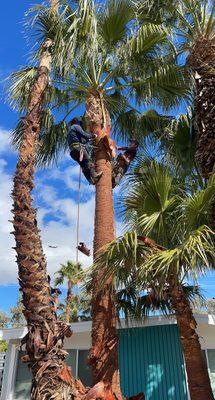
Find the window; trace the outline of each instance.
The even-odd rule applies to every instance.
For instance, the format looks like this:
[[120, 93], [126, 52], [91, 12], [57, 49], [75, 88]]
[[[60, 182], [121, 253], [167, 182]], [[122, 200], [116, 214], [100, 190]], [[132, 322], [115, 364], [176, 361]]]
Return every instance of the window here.
[[207, 352], [208, 365], [209, 369], [210, 376], [212, 388], [212, 389], [215, 396], [215, 349], [208, 349]]
[[[67, 349], [68, 355], [66, 359], [67, 364], [72, 368], [73, 375], [77, 378], [80, 378], [84, 385], [91, 386], [92, 380], [90, 367], [86, 363], [89, 351], [90, 350], [85, 350]], [[25, 353], [21, 350], [19, 353], [16, 374], [15, 386], [14, 391], [14, 395], [13, 400], [29, 400], [30, 396], [31, 382], [32, 377], [29, 369], [28, 368], [27, 364], [22, 363], [21, 358]]]
[[87, 360], [89, 352], [88, 350], [78, 350], [78, 378], [82, 381], [84, 385], [89, 386], [93, 385], [92, 384], [92, 378], [91, 369], [89, 365], [87, 365]]
[[92, 378], [91, 371], [90, 367], [87, 364], [87, 360], [89, 352], [89, 350], [79, 350], [81, 349], [76, 350], [72, 349], [73, 350], [67, 350], [69, 354], [66, 359], [66, 363], [67, 362], [69, 366], [71, 366], [74, 376], [82, 381], [85, 386], [91, 386], [92, 382]]

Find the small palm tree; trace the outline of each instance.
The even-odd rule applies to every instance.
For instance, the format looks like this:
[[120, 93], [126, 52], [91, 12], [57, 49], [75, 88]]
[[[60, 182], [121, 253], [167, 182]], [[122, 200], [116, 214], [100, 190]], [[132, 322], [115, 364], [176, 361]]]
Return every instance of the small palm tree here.
[[10, 308], [10, 312], [12, 315], [10, 321], [11, 324], [14, 328], [26, 326], [26, 321], [24, 315], [23, 316], [24, 307], [23, 305], [21, 296], [20, 296], [17, 302], [16, 306]]
[[65, 318], [65, 322], [69, 324], [70, 322], [72, 310], [73, 293], [72, 291], [74, 287], [75, 286], [81, 281], [83, 280], [84, 276], [84, 272], [80, 263], [76, 263], [68, 260], [66, 264], [61, 264], [61, 268], [56, 272], [57, 276], [55, 280], [55, 284], [56, 286], [61, 285], [67, 280], [67, 292], [66, 303]]
[[9, 316], [4, 312], [5, 311], [0, 310], [0, 328], [3, 329], [8, 327], [8, 324], [10, 320]]
[[[213, 176], [205, 189], [186, 194], [183, 184], [180, 188], [180, 182], [174, 178], [174, 169], [169, 169], [155, 162], [144, 161], [143, 165], [129, 178], [132, 185], [129, 193], [123, 196], [122, 204], [125, 220], [132, 231], [115, 241], [106, 248], [97, 263], [96, 268], [103, 262], [106, 266], [106, 275], [115, 273], [121, 281], [126, 269], [131, 273], [139, 287], [139, 291], [146, 289], [152, 290], [156, 297], [165, 299], [166, 293], [171, 298], [172, 306], [175, 312], [180, 332], [181, 341], [184, 353], [191, 400], [201, 400], [205, 395], [209, 399], [213, 399], [209, 376], [203, 360], [198, 336], [196, 332], [196, 324], [189, 301], [184, 292], [183, 285], [188, 279], [195, 278], [201, 273], [212, 267], [212, 260], [214, 256], [214, 249], [212, 241], [212, 232], [210, 228], [211, 212], [214, 195], [215, 181]], [[124, 283], [127, 288], [127, 277]]]

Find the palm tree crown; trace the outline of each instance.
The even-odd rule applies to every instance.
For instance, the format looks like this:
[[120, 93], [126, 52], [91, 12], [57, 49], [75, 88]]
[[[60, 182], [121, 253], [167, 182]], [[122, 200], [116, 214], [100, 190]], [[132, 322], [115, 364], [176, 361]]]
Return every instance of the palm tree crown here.
[[[142, 103], [146, 106], [152, 102], [167, 109], [172, 106], [176, 106], [181, 98], [187, 98], [189, 92], [187, 79], [183, 73], [183, 69], [175, 63], [171, 48], [167, 29], [162, 25], [147, 22], [140, 26], [137, 22], [134, 9], [130, 0], [109, 0], [104, 6], [100, 6], [89, 0], [84, 2], [85, 8], [80, 6], [76, 9], [71, 9], [68, 4], [62, 6], [60, 15], [53, 22], [53, 17], [45, 7], [37, 9], [37, 15], [36, 19], [39, 29], [40, 37], [46, 37], [51, 32], [55, 44], [53, 50], [53, 77], [47, 90], [40, 139], [39, 157], [41, 162], [50, 162], [56, 158], [60, 150], [66, 150], [67, 121], [74, 109], [85, 103], [92, 93], [98, 96], [103, 112], [102, 116], [104, 125], [106, 117], [104, 108], [108, 109], [114, 122], [114, 131], [123, 137], [127, 134], [141, 135], [148, 132], [144, 126], [144, 120], [138, 119], [138, 113], [134, 106]], [[11, 102], [22, 110], [26, 107], [28, 99], [27, 93], [34, 79], [35, 68], [26, 68], [12, 75]], [[14, 143], [18, 145], [22, 134], [22, 120], [14, 133]], [[56, 115], [56, 110], [60, 111], [60, 117]]]
[[[122, 211], [126, 223], [131, 231], [110, 244], [103, 253], [98, 263], [102, 262], [106, 264], [108, 273], [125, 274], [125, 280], [128, 275], [123, 272], [125, 267], [129, 274], [132, 269], [141, 271], [141, 284], [149, 279], [152, 284], [152, 276], [156, 287], [159, 279], [159, 287], [164, 289], [169, 276], [177, 276], [182, 282], [190, 277], [190, 275], [196, 276], [212, 266], [212, 260], [214, 253], [212, 238], [213, 233], [210, 227], [212, 221], [211, 217], [214, 198], [214, 175], [204, 189], [192, 192], [187, 192], [174, 175], [174, 170], [154, 161], [144, 159], [143, 163], [127, 178], [132, 185], [127, 183], [126, 187], [131, 187], [130, 191], [122, 196]], [[150, 247], [141, 237], [150, 238], [151, 242]]]
[[57, 277], [55, 279], [55, 284], [56, 286], [61, 285], [66, 281], [64, 280], [69, 280], [73, 286], [77, 285], [84, 277], [84, 272], [80, 263], [76, 263], [68, 260], [66, 264], [61, 264], [61, 268], [56, 272]]

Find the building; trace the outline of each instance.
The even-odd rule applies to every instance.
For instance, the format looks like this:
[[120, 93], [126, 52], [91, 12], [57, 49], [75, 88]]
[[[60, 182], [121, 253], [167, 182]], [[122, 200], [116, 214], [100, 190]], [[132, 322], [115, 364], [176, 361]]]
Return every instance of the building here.
[[[182, 352], [179, 337], [178, 329], [174, 317], [157, 316], [151, 317], [140, 323], [134, 322], [126, 326], [123, 320], [119, 327], [119, 334], [120, 342], [119, 357], [121, 377], [121, 385], [124, 396], [129, 396], [142, 391], [146, 394], [146, 400], [189, 400], [189, 396]], [[26, 365], [22, 363], [20, 359], [21, 353], [19, 349], [20, 340], [26, 333], [25, 327], [15, 329], [6, 329], [2, 331], [0, 337], [8, 342], [8, 348], [4, 370], [1, 400], [28, 400], [31, 383], [31, 375]], [[73, 323], [73, 336], [65, 341], [65, 346], [69, 353], [67, 361], [76, 376], [80, 378], [86, 385], [91, 385], [90, 369], [85, 364], [90, 346], [91, 323], [87, 322]], [[202, 349], [210, 374], [213, 387], [215, 393], [215, 316], [199, 314], [195, 316], [198, 323], [198, 333], [200, 337]]]

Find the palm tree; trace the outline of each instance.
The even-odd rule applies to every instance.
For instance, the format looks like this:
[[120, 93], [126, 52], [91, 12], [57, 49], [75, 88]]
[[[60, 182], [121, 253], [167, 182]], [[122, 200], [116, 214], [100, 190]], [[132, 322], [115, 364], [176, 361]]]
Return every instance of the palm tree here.
[[[31, 193], [34, 186], [34, 176], [36, 157], [44, 100], [48, 86], [52, 58], [51, 51], [54, 43], [51, 37], [47, 35], [43, 42], [39, 51], [39, 67], [26, 69], [17, 73], [12, 76], [13, 82], [11, 90], [11, 100], [17, 104], [22, 111], [26, 110], [26, 115], [22, 121], [22, 135], [19, 153], [19, 157], [14, 178], [13, 199], [13, 223], [16, 246], [19, 280], [23, 297], [24, 315], [27, 321], [28, 333], [22, 342], [26, 344], [27, 355], [23, 357], [23, 361], [28, 363], [33, 376], [31, 399], [43, 399], [52, 398], [53, 390], [57, 399], [63, 399], [65, 392], [70, 393], [73, 379], [69, 370], [64, 361], [65, 355], [63, 348], [63, 340], [65, 335], [70, 335], [69, 329], [58, 322], [52, 302], [46, 268], [46, 263], [36, 219], [36, 211], [33, 207]], [[51, 0], [51, 9], [46, 12], [54, 24], [58, 22], [57, 8], [58, 6], [56, 0]], [[19, 96], [21, 86], [23, 90], [22, 100]]]
[[[83, 102], [86, 106], [86, 123], [89, 130], [98, 135], [97, 148], [94, 154], [98, 171], [102, 171], [103, 175], [96, 187], [95, 225], [94, 244], [94, 257], [97, 257], [101, 248], [114, 239], [114, 211], [112, 194], [111, 159], [109, 146], [112, 121], [114, 122], [114, 129], [120, 131], [122, 127], [128, 127], [122, 131], [131, 134], [130, 128], [137, 133], [141, 125], [137, 123], [137, 113], [129, 99], [133, 98], [148, 104], [153, 100], [166, 108], [177, 104], [180, 98], [188, 93], [187, 87], [181, 68], [171, 63], [172, 58], [168, 55], [162, 56], [162, 47], [167, 45], [167, 31], [161, 26], [148, 24], [137, 30], [133, 22], [134, 18], [129, 2], [124, 0], [110, 0], [105, 9], [96, 11], [96, 7], [92, 1], [88, 1], [88, 7], [85, 22], [87, 26], [87, 34], [80, 38], [80, 47], [76, 54], [76, 59], [72, 64], [61, 50], [63, 68], [60, 73], [56, 69], [56, 74], [60, 79], [64, 92], [63, 98], [68, 100], [57, 100], [58, 106], [67, 104], [70, 111]], [[93, 289], [92, 300], [92, 346], [90, 358], [92, 366], [94, 383], [104, 382], [108, 391], [112, 390], [120, 397], [117, 348], [116, 314], [114, 301], [115, 295], [111, 277], [99, 293]], [[67, 126], [65, 122], [66, 114], [61, 123], [55, 124], [53, 116], [49, 108], [44, 115], [44, 123], [41, 136], [41, 143], [39, 159], [44, 162], [52, 160], [56, 157], [59, 149], [65, 148]], [[68, 54], [67, 44], [70, 44], [69, 29], [65, 36], [65, 42], [64, 51]], [[94, 276], [94, 283], [93, 288], [97, 288], [102, 268], [100, 272]], [[133, 124], [125, 124], [127, 117], [133, 115]], [[140, 80], [140, 69], [143, 76]]]
[[19, 298], [16, 305], [15, 306], [10, 308], [10, 312], [12, 315], [10, 320], [10, 324], [15, 328], [20, 327], [22, 327], [26, 325], [26, 321], [24, 316], [23, 314], [24, 308], [21, 297], [19, 297]]
[[185, 51], [189, 53], [186, 61], [192, 72], [195, 82], [195, 119], [197, 131], [196, 146], [196, 159], [203, 177], [208, 179], [213, 172], [215, 161], [214, 151], [215, 147], [214, 134], [213, 134], [215, 122], [214, 107], [215, 103], [214, 92], [213, 88], [215, 83], [215, 22], [215, 5], [214, 1], [206, 0], [201, 0], [197, 1], [191, 0], [183, 0], [181, 10], [178, 14], [179, 20], [178, 27], [178, 34], [182, 33], [184, 43], [182, 45], [180, 51]]
[[73, 295], [72, 291], [75, 285], [76, 286], [82, 279], [83, 281], [84, 273], [80, 263], [78, 263], [72, 262], [68, 260], [66, 264], [61, 264], [61, 268], [55, 273], [58, 275], [55, 280], [55, 286], [62, 285], [66, 279], [67, 281], [67, 293], [66, 302], [65, 317], [64, 319], [67, 324], [71, 323], [70, 322], [72, 307]]
[[8, 327], [8, 324], [10, 319], [9, 317], [4, 311], [0, 310], [0, 328], [3, 329]]
[[179, 329], [185, 360], [191, 399], [199, 400], [203, 398], [213, 399], [209, 376], [202, 357], [200, 344], [196, 329], [196, 323], [189, 300], [183, 290], [183, 283], [212, 267], [212, 260], [214, 256], [214, 250], [212, 240], [212, 232], [209, 226], [211, 210], [214, 199], [214, 176], [210, 179], [206, 188], [189, 194], [184, 190], [184, 185], [180, 186], [180, 182], [174, 180], [174, 169], [169, 169], [155, 162], [148, 162], [142, 165], [130, 178], [132, 185], [130, 192], [123, 196], [123, 210], [127, 224], [133, 231], [127, 233], [122, 237], [110, 244], [97, 261], [96, 269], [102, 264], [106, 265], [106, 276], [113, 274], [123, 276], [125, 268], [129, 269], [139, 286], [139, 291], [148, 288], [161, 297], [166, 293], [171, 297]]
[[[98, 135], [97, 149], [94, 154], [98, 171], [102, 170], [103, 175], [96, 187], [95, 229], [94, 242], [94, 257], [97, 257], [101, 248], [114, 239], [114, 216], [111, 175], [111, 159], [109, 146], [111, 125], [113, 121], [115, 132], [122, 132], [121, 138], [127, 134], [145, 132], [143, 121], [147, 118], [137, 119], [138, 111], [133, 107], [134, 101], [139, 103], [143, 101], [146, 107], [152, 101], [166, 108], [178, 104], [179, 100], [188, 94], [187, 82], [180, 67], [174, 64], [173, 58], [168, 51], [167, 31], [164, 27], [150, 23], [138, 29], [135, 22], [133, 10], [130, 0], [109, 0], [105, 9], [99, 7], [91, 0], [84, 0], [85, 12], [80, 12], [80, 8], [74, 10], [65, 2], [61, 9], [60, 17], [56, 27], [43, 9], [40, 15], [40, 33], [42, 38], [52, 33], [55, 39], [52, 56], [56, 67], [53, 71], [52, 84], [47, 88], [40, 135], [39, 161], [45, 163], [55, 160], [60, 150], [65, 150], [66, 146], [67, 125], [66, 120], [71, 112], [83, 102], [86, 106], [86, 123], [89, 129]], [[93, 289], [92, 304], [92, 316], [93, 322], [91, 360], [94, 383], [104, 381], [107, 392], [114, 392], [120, 397], [117, 346], [116, 315], [114, 302], [115, 292], [110, 278], [99, 293]], [[15, 131], [14, 141], [19, 144], [23, 134], [22, 120]], [[53, 112], [58, 109], [65, 114], [61, 122], [55, 123]], [[23, 85], [19, 85], [19, 103], [25, 102], [26, 94]], [[79, 45], [75, 52], [75, 59], [69, 57], [75, 36]], [[94, 275], [94, 289], [98, 286], [103, 267], [100, 272]], [[165, 45], [165, 52], [161, 51]], [[68, 111], [64, 112], [67, 105]]]
[[194, 89], [195, 120], [197, 133], [196, 144], [196, 161], [204, 178], [208, 179], [213, 171], [215, 160], [214, 151], [215, 147], [214, 140], [214, 127], [215, 123], [214, 108], [215, 101], [214, 96], [215, 72], [214, 74], [215, 64], [215, 13], [215, 5], [214, 0], [203, 0], [157, 1], [140, 1], [135, 1], [136, 7], [140, 20], [146, 20], [163, 22], [167, 25], [172, 27], [177, 40], [176, 45], [180, 54], [182, 53], [187, 56], [186, 60], [186, 64], [190, 71], [195, 83]]
[[[91, 321], [91, 320], [90, 297], [85, 294], [81, 293], [72, 296], [72, 300], [70, 304], [70, 323], [74, 322], [87, 321]], [[60, 320], [65, 321], [66, 309], [66, 304], [64, 303], [60, 303], [58, 308], [60, 312], [58, 316]]]

